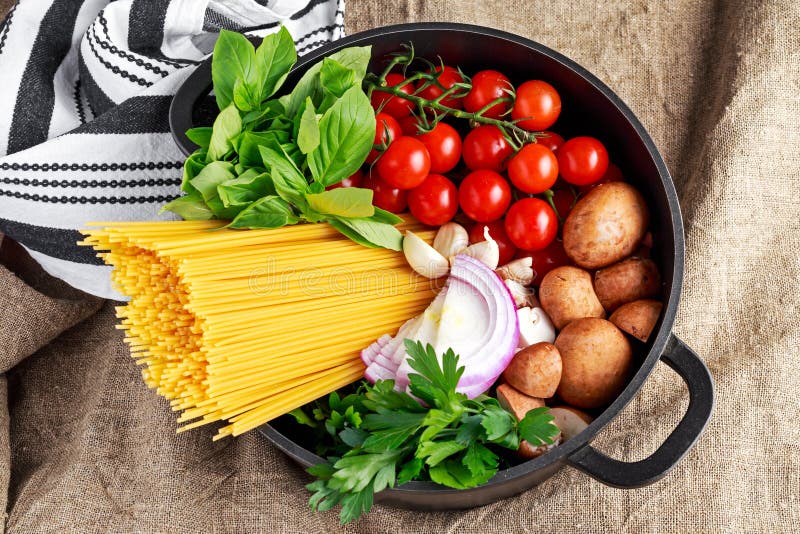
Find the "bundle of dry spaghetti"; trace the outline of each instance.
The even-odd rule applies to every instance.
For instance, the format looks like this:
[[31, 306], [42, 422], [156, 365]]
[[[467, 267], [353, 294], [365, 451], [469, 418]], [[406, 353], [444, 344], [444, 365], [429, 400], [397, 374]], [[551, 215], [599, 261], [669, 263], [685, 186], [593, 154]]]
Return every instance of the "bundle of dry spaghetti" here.
[[[115, 266], [113, 280], [120, 291], [132, 299], [118, 310], [119, 324], [148, 385], [170, 400], [174, 410], [182, 410], [180, 431], [222, 419], [229, 422], [215, 437], [238, 435], [362, 377], [364, 368], [359, 356], [360, 350], [423, 310], [429, 304], [436, 288], [410, 270], [402, 253], [357, 245], [325, 224], [306, 224], [271, 230], [224, 230], [220, 221], [92, 223], [82, 244], [94, 246], [106, 263]], [[412, 229], [430, 241], [434, 234], [409, 221], [400, 229]]]

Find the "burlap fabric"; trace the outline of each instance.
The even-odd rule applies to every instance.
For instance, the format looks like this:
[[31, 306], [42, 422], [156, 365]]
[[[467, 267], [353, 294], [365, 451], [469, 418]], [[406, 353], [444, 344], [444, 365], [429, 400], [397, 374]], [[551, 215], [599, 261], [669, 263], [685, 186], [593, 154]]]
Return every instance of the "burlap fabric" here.
[[[522, 496], [480, 508], [449, 513], [422, 513], [379, 507], [346, 532], [511, 532], [622, 531], [641, 532], [792, 531], [800, 525], [799, 369], [800, 321], [800, 212], [798, 208], [800, 152], [800, 4], [791, 0], [777, 2], [685, 0], [665, 2], [517, 1], [426, 2], [349, 0], [347, 20], [349, 32], [402, 21], [447, 20], [489, 25], [531, 37], [572, 57], [606, 81], [632, 108], [654, 137], [672, 171], [682, 202], [687, 236], [687, 278], [675, 331], [707, 360], [718, 386], [716, 414], [699, 444], [665, 480], [635, 491], [613, 490], [569, 468]], [[306, 507], [305, 474], [256, 434], [212, 443], [210, 428], [176, 436], [167, 403], [145, 388], [113, 325], [113, 306], [69, 292], [36, 273], [7, 243], [3, 250], [8, 269], [0, 268], [0, 417], [0, 496], [9, 532], [58, 531], [210, 531], [339, 532], [336, 514], [311, 514]], [[595, 443], [612, 456], [630, 461], [644, 457], [661, 443], [686, 407], [686, 391], [675, 374], [661, 364], [634, 402]]]

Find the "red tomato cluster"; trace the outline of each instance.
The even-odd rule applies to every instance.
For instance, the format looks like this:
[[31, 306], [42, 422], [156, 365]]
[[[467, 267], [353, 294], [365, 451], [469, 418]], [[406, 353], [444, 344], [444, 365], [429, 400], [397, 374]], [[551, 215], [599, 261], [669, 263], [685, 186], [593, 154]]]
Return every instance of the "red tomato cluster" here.
[[[476, 123], [463, 137], [453, 125], [440, 121], [432, 128], [412, 113], [416, 105], [405, 98], [378, 91], [372, 93], [372, 104], [376, 111], [375, 149], [366, 158], [371, 170], [365, 178], [358, 172], [340, 186], [361, 186], [373, 189], [375, 206], [394, 212], [410, 210], [413, 216], [425, 224], [436, 226], [444, 224], [461, 212], [474, 223], [469, 230], [471, 243], [484, 240], [486, 231], [498, 242], [502, 264], [515, 257], [532, 256], [537, 267], [537, 281], [553, 268], [569, 263], [558, 236], [559, 227], [579, 196], [598, 184], [623, 179], [619, 168], [610, 162], [606, 147], [596, 138], [581, 136], [567, 139], [549, 129], [556, 123], [561, 111], [561, 98], [553, 86], [542, 80], [528, 80], [515, 88], [506, 76], [494, 70], [485, 70], [472, 75], [469, 94], [442, 98], [441, 105], [496, 119], [511, 121], [524, 130], [542, 132], [536, 143], [525, 144], [517, 150], [497, 125]], [[440, 66], [435, 69], [438, 84], [414, 85], [395, 72], [386, 76], [387, 85], [400, 88], [403, 93], [433, 100], [464, 80], [459, 70], [450, 66]], [[458, 185], [444, 174], [454, 170], [463, 177]]]

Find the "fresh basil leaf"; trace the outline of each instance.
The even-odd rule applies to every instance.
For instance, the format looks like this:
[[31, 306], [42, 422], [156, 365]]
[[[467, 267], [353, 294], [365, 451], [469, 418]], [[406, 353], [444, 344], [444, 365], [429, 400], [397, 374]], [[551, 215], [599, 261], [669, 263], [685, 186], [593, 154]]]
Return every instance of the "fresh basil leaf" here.
[[365, 238], [360, 234], [342, 221], [334, 217], [329, 217], [324, 220], [342, 234], [356, 243], [369, 248], [378, 248], [378, 246]]
[[190, 140], [201, 148], [208, 149], [212, 132], [212, 127], [196, 127], [190, 129], [186, 131], [186, 135]]
[[297, 62], [297, 56], [294, 41], [288, 30], [282, 25], [278, 32], [265, 36], [255, 53], [257, 62], [263, 82], [260, 91], [262, 98], [269, 98], [281, 87], [292, 67]]
[[371, 218], [372, 221], [393, 225], [399, 224], [403, 222], [403, 219], [395, 214], [377, 207], [377, 205], [374, 209], [374, 214]]
[[314, 179], [326, 186], [335, 184], [354, 173], [363, 163], [373, 144], [375, 133], [375, 116], [369, 100], [360, 87], [352, 87], [324, 114], [319, 124], [321, 137], [319, 146], [308, 155], [308, 164]]
[[261, 103], [259, 107], [245, 114], [242, 118], [243, 126], [252, 129], [258, 129], [262, 124], [272, 120], [275, 118], [284, 114], [284, 109], [282, 104], [277, 100], [269, 100]]
[[173, 212], [185, 220], [207, 220], [213, 218], [213, 214], [198, 191], [184, 196], [178, 197], [161, 208], [160, 213], [167, 211]]
[[240, 79], [252, 82], [256, 78], [255, 57], [255, 50], [252, 44], [245, 36], [239, 33], [226, 30], [221, 30], [213, 51], [212, 60], [212, 77], [214, 92], [219, 109], [223, 110], [233, 102], [235, 82]]
[[318, 147], [320, 143], [320, 126], [313, 103], [310, 98], [307, 98], [303, 112], [300, 116], [299, 125], [297, 136], [297, 145], [299, 149], [303, 154], [307, 154]]
[[372, 204], [373, 191], [370, 189], [351, 187], [345, 188], [338, 188], [315, 194], [307, 194], [306, 199], [310, 207], [320, 213], [342, 217], [371, 217], [374, 213], [374, 208]]
[[[320, 108], [324, 94], [320, 78], [320, 73], [322, 66], [322, 61], [308, 68], [291, 93], [280, 98], [285, 108], [287, 116], [293, 118], [306, 98], [310, 97], [317, 108]], [[343, 49], [327, 57], [354, 71], [359, 86], [365, 75], [371, 54], [371, 46], [364, 47], [351, 47]]]
[[266, 172], [263, 169], [251, 168], [240, 176], [232, 180], [225, 182], [217, 187], [218, 194], [222, 202], [225, 207], [234, 206], [244, 206], [263, 197], [276, 194], [275, 188], [270, 173]]
[[[372, 245], [398, 251], [402, 249], [402, 234], [394, 227], [390, 225], [373, 221], [363, 218], [336, 218], [338, 222], [347, 227], [353, 232], [360, 237], [360, 240], [353, 240], [360, 243], [364, 241], [371, 243]], [[353, 238], [343, 231], [347, 237]]]
[[316, 193], [321, 193], [325, 191], [325, 187], [321, 184], [317, 182], [312, 182], [309, 186], [309, 190], [308, 188], [309, 193], [318, 194]]
[[336, 60], [329, 58], [324, 58], [320, 73], [320, 82], [324, 91], [333, 95], [340, 97], [349, 89], [357, 84], [355, 71], [344, 66]]
[[262, 167], [264, 164], [258, 147], [263, 146], [279, 151], [281, 142], [280, 132], [269, 131], [265, 132], [257, 132], [245, 131], [237, 139], [235, 149], [239, 157], [239, 162], [245, 169], [253, 167]]
[[284, 200], [276, 196], [267, 196], [253, 203], [248, 207], [239, 213], [229, 225], [230, 228], [248, 228], [252, 229], [263, 228], [276, 228], [284, 226], [288, 224], [294, 224], [298, 222], [298, 218], [294, 214], [290, 205]]
[[188, 193], [192, 193], [197, 191], [190, 183], [191, 179], [198, 175], [205, 166], [207, 154], [206, 150], [201, 148], [192, 153], [184, 162], [181, 190]]
[[207, 162], [215, 161], [223, 159], [232, 148], [232, 140], [241, 133], [242, 125], [238, 109], [232, 104], [222, 110], [215, 120], [207, 154]]
[[278, 152], [262, 145], [259, 149], [265, 166], [270, 169], [272, 179], [277, 193], [281, 198], [290, 203], [305, 211], [307, 204], [304, 198], [308, 188], [308, 184], [305, 178], [288, 155], [284, 151]]
[[205, 202], [217, 218], [224, 219], [229, 219], [234, 217], [241, 209], [241, 207], [226, 207], [219, 197], [217, 189], [219, 185], [235, 178], [233, 174], [233, 166], [230, 162], [218, 161], [210, 163], [204, 167], [202, 171], [191, 181], [191, 185], [199, 191]]
[[260, 89], [242, 78], [238, 78], [234, 84], [233, 93], [233, 103], [238, 109], [244, 112], [248, 112], [259, 109], [260, 99], [260, 94], [255, 91], [261, 90]]
[[294, 163], [295, 167], [303, 173], [308, 169], [306, 162], [306, 157], [299, 149], [295, 143], [290, 142], [288, 143], [282, 143], [281, 148], [285, 155]]

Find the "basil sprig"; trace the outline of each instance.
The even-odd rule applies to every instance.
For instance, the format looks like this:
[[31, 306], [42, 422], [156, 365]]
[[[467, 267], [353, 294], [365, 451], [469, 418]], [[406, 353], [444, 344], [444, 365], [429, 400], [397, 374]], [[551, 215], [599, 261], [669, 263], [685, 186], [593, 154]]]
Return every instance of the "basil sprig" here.
[[338, 183], [359, 169], [373, 145], [376, 118], [362, 86], [371, 54], [370, 46], [345, 48], [309, 68], [290, 93], [275, 97], [297, 59], [293, 38], [283, 26], [279, 31], [266, 37], [256, 49], [242, 34], [223, 30], [215, 46], [212, 58], [212, 78], [216, 102], [221, 110], [212, 127], [196, 127], [185, 133], [199, 147], [184, 163], [182, 189], [186, 193], [163, 207], [188, 220], [217, 219], [231, 220], [229, 227], [240, 229], [273, 228], [304, 222], [327, 222], [353, 241], [366, 246], [401, 250], [402, 236], [394, 226], [401, 218], [372, 206], [373, 190], [360, 188], [340, 188], [328, 191], [326, 187]]

